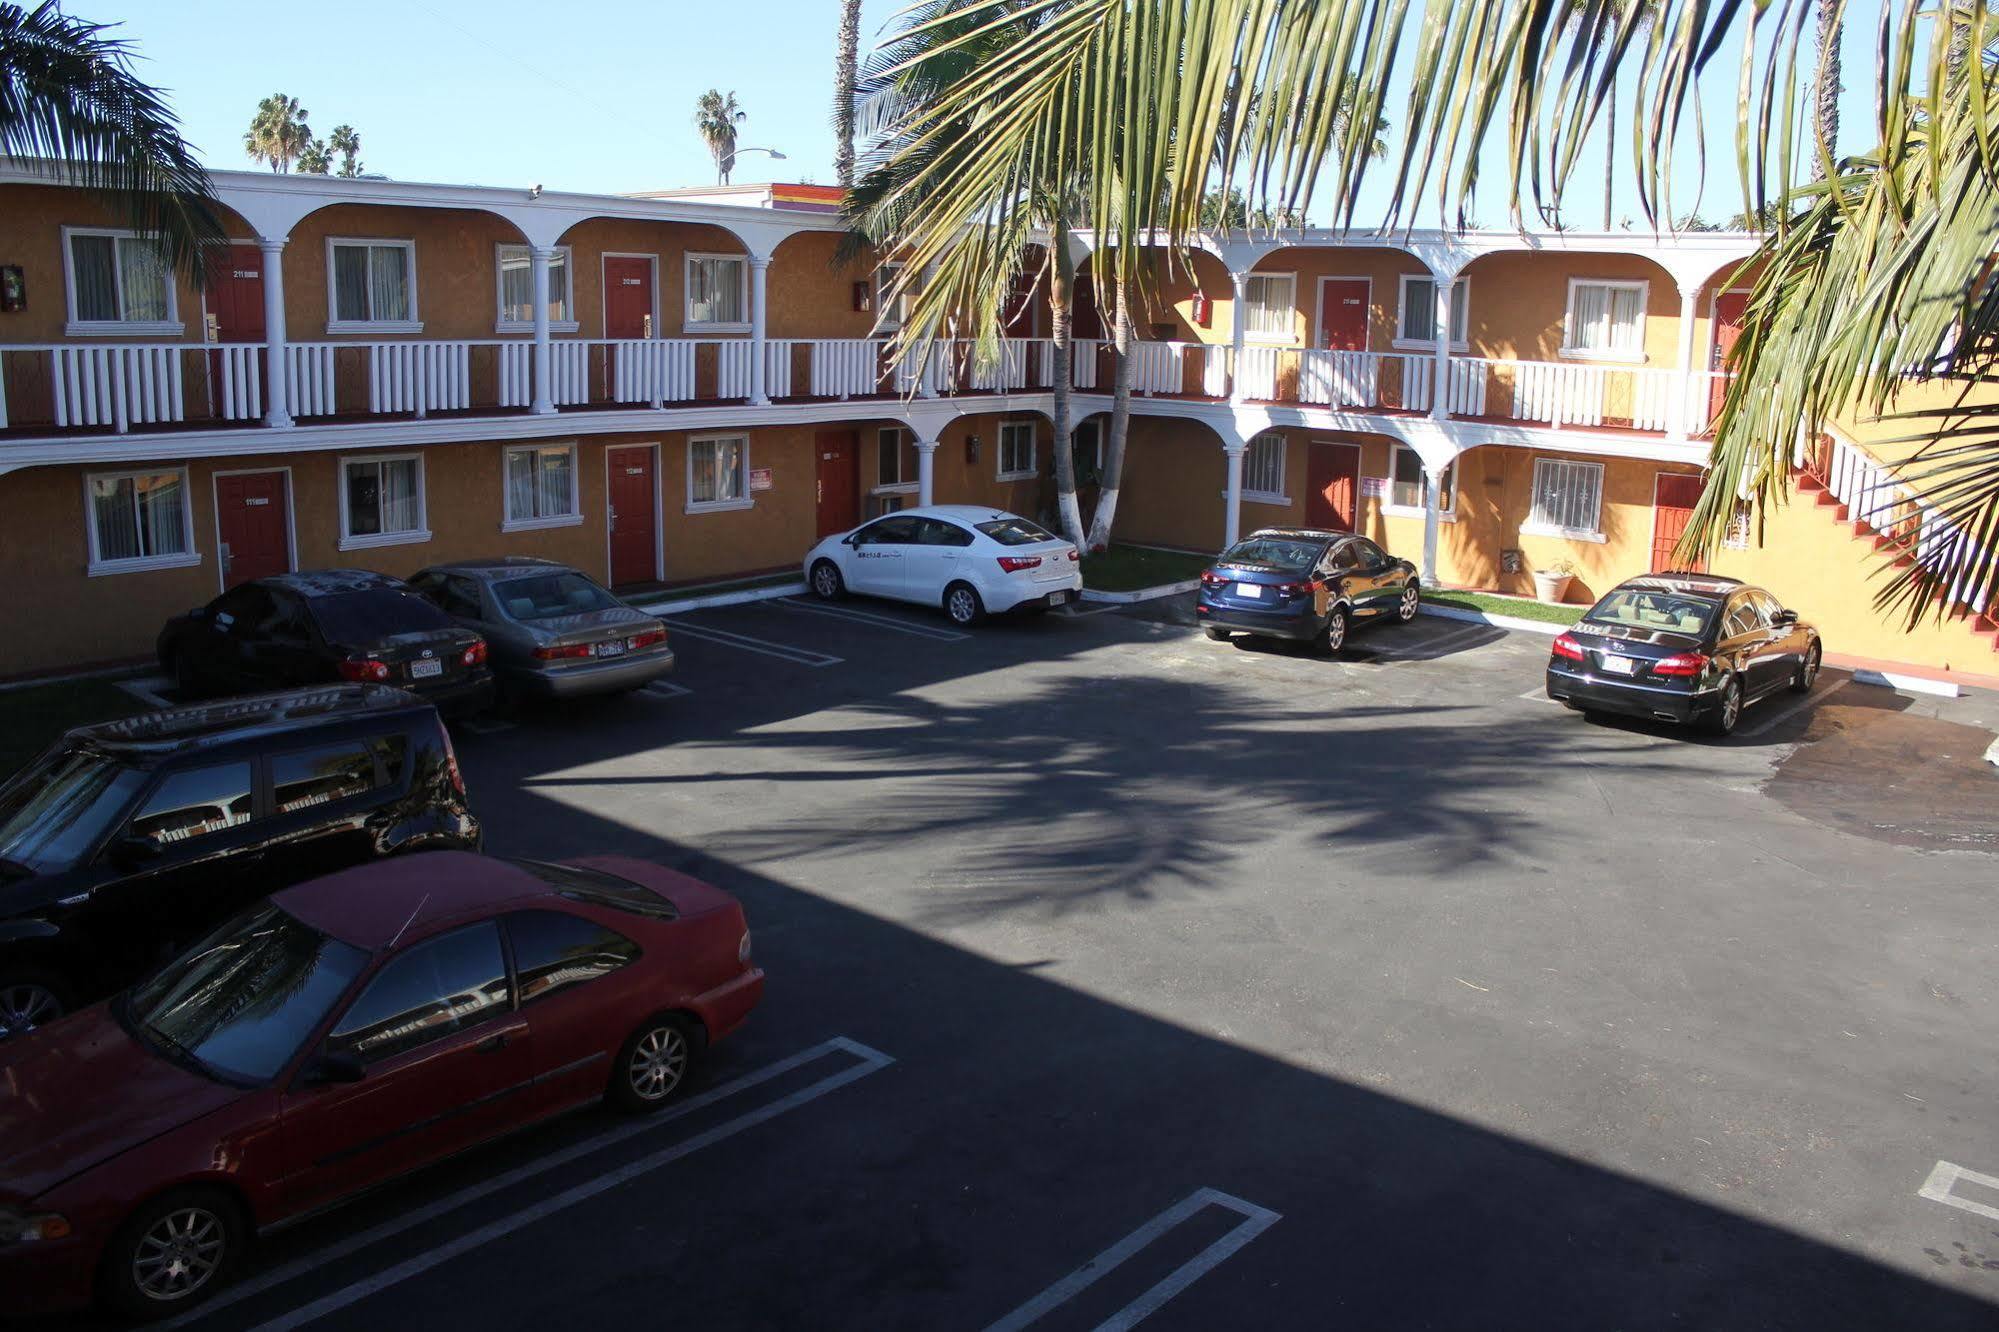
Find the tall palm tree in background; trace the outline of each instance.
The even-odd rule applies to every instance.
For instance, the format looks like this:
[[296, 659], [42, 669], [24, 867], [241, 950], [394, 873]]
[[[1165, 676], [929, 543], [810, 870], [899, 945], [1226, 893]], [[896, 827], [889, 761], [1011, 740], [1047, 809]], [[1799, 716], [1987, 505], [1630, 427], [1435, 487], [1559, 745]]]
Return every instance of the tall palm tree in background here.
[[328, 148], [343, 159], [336, 175], [345, 178], [354, 178], [361, 174], [362, 166], [358, 158], [361, 147], [360, 138], [357, 131], [350, 125], [343, 124], [334, 128], [327, 141]]
[[854, 181], [855, 149], [855, 99], [858, 76], [858, 53], [861, 0], [842, 0], [841, 17], [836, 40], [836, 63], [833, 125], [835, 136], [835, 162], [836, 180], [842, 190], [852, 189]]
[[[1989, 605], [1999, 584], [1999, 298], [1986, 270], [1999, 239], [1999, 22], [1985, 0], [1881, 8], [1872, 146], [1818, 181], [1809, 145], [1811, 60], [1801, 49], [1817, 0], [1656, 0], [1647, 12], [1618, 0], [1359, 0], [1073, 0], [1008, 48], [1003, 65], [948, 86], [896, 120], [881, 241], [933, 270], [898, 338], [913, 347], [966, 320], [990, 337], [1003, 296], [1023, 268], [1018, 235], [1044, 205], [1033, 181], [1069, 180], [1082, 195], [1081, 215], [1188, 253], [1208, 192], [1242, 184], [1279, 209], [1329, 200], [1335, 225], [1351, 225], [1369, 163], [1367, 133], [1391, 86], [1407, 90], [1408, 117], [1387, 180], [1387, 225], [1406, 224], [1432, 194], [1442, 220], [1474, 198], [1487, 145], [1502, 148], [1516, 226], [1529, 208], [1557, 209], [1592, 123], [1627, 75], [1640, 116], [1631, 166], [1647, 219], [1671, 218], [1675, 158], [1703, 153], [1699, 107], [1704, 85], [1742, 90], [1734, 158], [1747, 212], [1774, 224], [1741, 278], [1752, 290], [1711, 452], [1708, 479], [1680, 554], [1698, 554], [1725, 539], [1741, 495], [1766, 505], [1786, 493], [1796, 445], [1838, 419], [1879, 414], [1908, 425], [1908, 455], [1887, 463], [1944, 535], [1883, 587], [1882, 602], [1942, 612], [1950, 599]], [[1149, 266], [1136, 246], [1099, 249], [1097, 281], [1122, 278], [1143, 294]], [[898, 77], [921, 79], [925, 61], [955, 62], [977, 33], [938, 43]], [[1258, 88], [1257, 109], [1231, 115], [1232, 87]], [[1354, 85], [1354, 114], [1342, 130], [1334, 113], [1344, 87]], [[1915, 404], [1948, 393], [1945, 407]]]
[[312, 135], [307, 121], [308, 113], [295, 98], [279, 92], [261, 100], [244, 139], [245, 152], [252, 160], [267, 163], [273, 172], [285, 173], [312, 146]]
[[198, 283], [202, 280], [201, 246], [224, 237], [209, 176], [196, 160], [159, 91], [132, 74], [130, 43], [107, 36], [107, 25], [69, 18], [49, 0], [32, 9], [0, 2], [0, 156], [45, 160], [54, 177], [101, 193], [127, 216], [135, 230], [154, 238], [165, 261]]
[[[1595, 24], [1607, 49], [1599, 50], [1597, 42], [1583, 38], [1579, 43], [1593, 62], [1600, 61], [1609, 78], [1609, 90], [1602, 102], [1604, 121], [1604, 168], [1602, 228], [1606, 233], [1614, 228], [1613, 191], [1617, 158], [1617, 119], [1622, 55], [1616, 44], [1633, 40], [1657, 17], [1658, 0], [1612, 0], [1608, 5], [1601, 0], [1568, 0], [1568, 18], [1577, 28]], [[1626, 18], [1634, 20], [1630, 25], [1613, 21]]]
[[698, 98], [694, 123], [716, 163], [718, 184], [728, 184], [734, 163], [737, 140], [737, 125], [746, 120], [746, 112], [740, 109], [733, 91], [726, 94], [712, 88]]
[[1837, 144], [1840, 118], [1839, 99], [1842, 91], [1840, 57], [1840, 46], [1843, 34], [1844, 0], [1820, 0], [1817, 7], [1816, 58], [1813, 86], [1815, 128], [1818, 148], [1823, 154], [1821, 175], [1830, 174], [1830, 169], [1837, 160]]
[[315, 137], [309, 140], [300, 150], [296, 164], [299, 174], [309, 174], [330, 175], [332, 165], [332, 156], [326, 140]]

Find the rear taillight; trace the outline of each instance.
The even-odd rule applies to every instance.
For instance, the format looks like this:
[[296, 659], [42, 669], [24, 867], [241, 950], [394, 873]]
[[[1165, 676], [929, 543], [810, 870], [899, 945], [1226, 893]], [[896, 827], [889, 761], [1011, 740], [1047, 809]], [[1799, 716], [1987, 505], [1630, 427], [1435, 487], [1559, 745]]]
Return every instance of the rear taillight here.
[[390, 669], [387, 663], [373, 658], [356, 656], [343, 659], [338, 664], [339, 674], [346, 680], [361, 682], [386, 682], [390, 676]]
[[1231, 581], [1228, 577], [1212, 570], [1206, 570], [1201, 573], [1200, 579], [1204, 587], [1217, 588], [1223, 586]]
[[541, 646], [534, 649], [531, 655], [538, 660], [555, 660], [587, 658], [593, 655], [592, 645], [586, 644], [569, 644]]
[[662, 629], [637, 634], [628, 639], [628, 647], [633, 650], [641, 649], [663, 643], [667, 640], [667, 633]]
[[1080, 554], [1078, 550], [1072, 547], [1069, 550], [1066, 557], [1069, 562], [1079, 562], [1080, 558]]
[[1011, 573], [1029, 570], [1040, 566], [1043, 562], [1042, 557], [998, 556], [998, 563], [1003, 572]]
[[1654, 675], [1678, 677], [1691, 677], [1700, 675], [1709, 665], [1710, 658], [1703, 653], [1694, 652], [1673, 655], [1652, 663], [1651, 670]]
[[1579, 661], [1583, 660], [1584, 654], [1581, 644], [1569, 634], [1564, 633], [1557, 636], [1551, 645], [1554, 656], [1570, 660]]
[[1279, 585], [1277, 589], [1280, 594], [1286, 596], [1295, 596], [1311, 594], [1317, 590], [1317, 584], [1313, 582], [1308, 582], [1287, 583]]
[[487, 658], [487, 645], [483, 639], [477, 639], [462, 653], [462, 661], [465, 666], [470, 667], [476, 666], [485, 662]]

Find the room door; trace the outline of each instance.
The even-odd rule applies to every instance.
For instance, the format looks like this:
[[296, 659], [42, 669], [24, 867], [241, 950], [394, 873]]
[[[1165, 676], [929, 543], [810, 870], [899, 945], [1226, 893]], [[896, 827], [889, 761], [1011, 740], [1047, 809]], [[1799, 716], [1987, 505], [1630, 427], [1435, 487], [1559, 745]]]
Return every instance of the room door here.
[[653, 581], [659, 577], [655, 451], [652, 447], [626, 447], [607, 450], [607, 520], [610, 550], [610, 582], [614, 586]]
[[1671, 570], [1698, 572], [1703, 568], [1699, 562], [1688, 563], [1677, 560], [1674, 553], [1676, 544], [1689, 523], [1703, 487], [1701, 477], [1694, 475], [1661, 473], [1656, 476], [1651, 571], [1656, 572]]
[[1370, 285], [1367, 279], [1327, 278], [1320, 282], [1319, 348], [1341, 351], [1367, 351]]
[[1323, 441], [1313, 441], [1308, 448], [1308, 491], [1306, 509], [1307, 525], [1314, 528], [1344, 531], [1357, 531], [1360, 454], [1359, 446]]
[[[257, 246], [231, 243], [212, 246], [205, 252], [206, 286], [203, 296], [206, 312], [206, 340], [222, 344], [262, 344], [266, 334], [263, 273], [264, 256]], [[214, 415], [221, 415], [223, 374], [221, 353], [209, 354], [209, 407]]]
[[826, 431], [815, 435], [817, 534], [821, 538], [848, 530], [859, 523], [859, 449], [857, 433], [849, 431]]
[[218, 475], [215, 481], [222, 586], [225, 590], [238, 584], [291, 571], [288, 513], [287, 475], [282, 471]]
[[[656, 329], [654, 305], [654, 259], [646, 256], [607, 256], [603, 259], [605, 338], [620, 340], [642, 340], [654, 337]], [[615, 401], [618, 388], [615, 378], [614, 358], [607, 349], [601, 366], [602, 390], [606, 401]]]
[[1711, 423], [1720, 411], [1726, 393], [1726, 384], [1718, 375], [1724, 368], [1728, 354], [1740, 336], [1748, 294], [1744, 292], [1721, 292], [1715, 298], [1709, 369], [1717, 374], [1710, 381], [1709, 410], [1706, 424]]

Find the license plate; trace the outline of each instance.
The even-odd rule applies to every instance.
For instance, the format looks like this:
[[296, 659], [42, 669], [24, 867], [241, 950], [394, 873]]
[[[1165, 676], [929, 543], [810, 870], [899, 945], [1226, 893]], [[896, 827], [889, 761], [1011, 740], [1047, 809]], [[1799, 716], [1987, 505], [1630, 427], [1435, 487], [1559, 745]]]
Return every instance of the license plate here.
[[424, 678], [441, 676], [443, 669], [443, 661], [434, 658], [413, 661], [410, 665], [410, 678]]
[[1260, 585], [1238, 583], [1235, 588], [1236, 594], [1241, 597], [1252, 598], [1262, 598], [1264, 588]]
[[1636, 660], [1619, 656], [1605, 655], [1602, 660], [1603, 668], [1610, 673], [1628, 676], [1635, 675], [1638, 664]]
[[597, 645], [595, 650], [598, 657], [610, 657], [622, 655], [626, 652], [626, 643], [621, 640], [601, 642]]
[[1051, 606], [1060, 606], [1067, 602], [1069, 593], [1065, 590], [1052, 592], [1047, 595], [1047, 604]]

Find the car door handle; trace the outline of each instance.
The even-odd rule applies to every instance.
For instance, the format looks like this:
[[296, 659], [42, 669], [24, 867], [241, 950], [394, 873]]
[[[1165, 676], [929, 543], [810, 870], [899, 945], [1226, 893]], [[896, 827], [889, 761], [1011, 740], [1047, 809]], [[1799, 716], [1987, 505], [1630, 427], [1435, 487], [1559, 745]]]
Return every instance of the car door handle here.
[[505, 1049], [509, 1043], [511, 1032], [501, 1032], [492, 1035], [480, 1041], [475, 1045], [474, 1050], [480, 1053], [493, 1053]]

